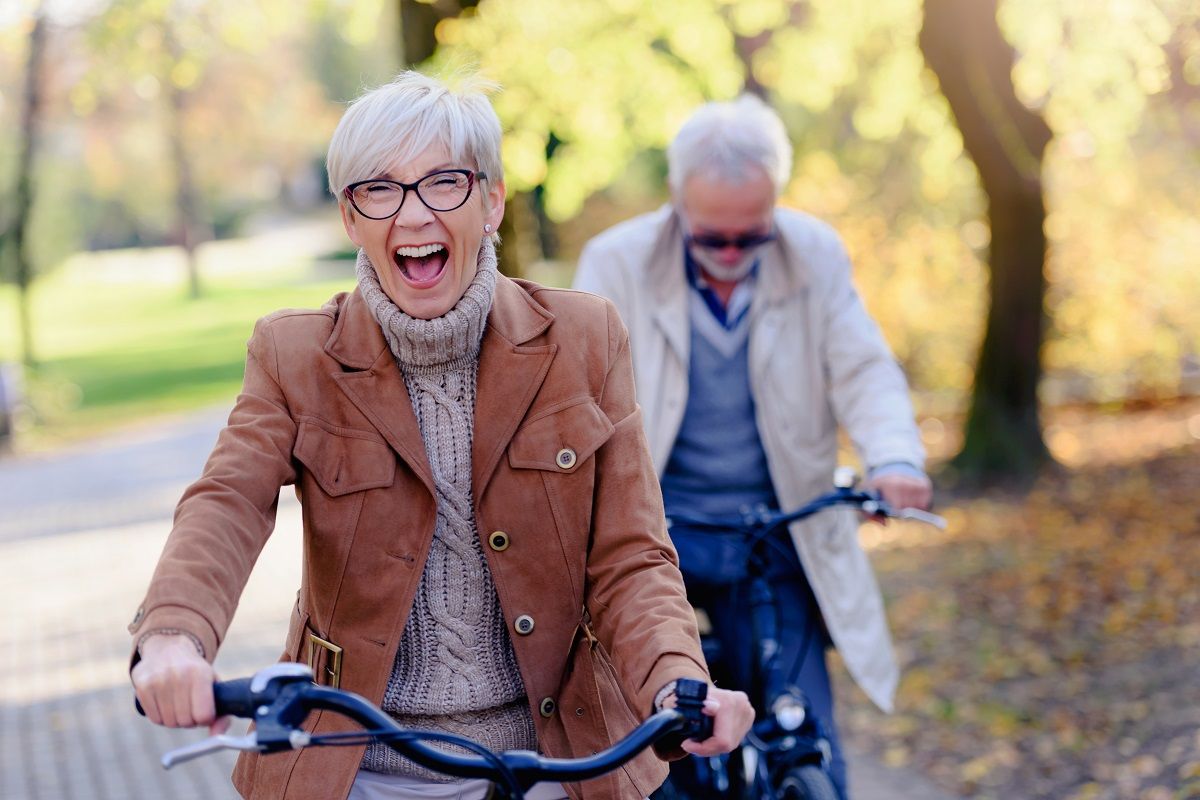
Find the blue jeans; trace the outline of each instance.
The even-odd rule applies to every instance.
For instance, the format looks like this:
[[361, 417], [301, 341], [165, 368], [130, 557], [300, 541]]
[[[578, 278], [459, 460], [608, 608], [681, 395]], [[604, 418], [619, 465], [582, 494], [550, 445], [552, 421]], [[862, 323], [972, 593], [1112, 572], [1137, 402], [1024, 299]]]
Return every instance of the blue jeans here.
[[[821, 722], [832, 749], [831, 777], [842, 795], [846, 797], [846, 766], [834, 723], [833, 699], [825, 652], [831, 642], [814, 595], [787, 532], [783, 531], [769, 543], [764, 573], [773, 591], [779, 614], [780, 648], [778, 664], [782, 671], [783, 683], [800, 689], [811, 702], [813, 712]], [[748, 587], [741, 585], [713, 587], [692, 584], [687, 587], [689, 602], [706, 613], [712, 627], [705, 649], [715, 686], [747, 691], [760, 720], [765, 713], [766, 687], [753, 685], [758, 651], [750, 621], [752, 612]]]

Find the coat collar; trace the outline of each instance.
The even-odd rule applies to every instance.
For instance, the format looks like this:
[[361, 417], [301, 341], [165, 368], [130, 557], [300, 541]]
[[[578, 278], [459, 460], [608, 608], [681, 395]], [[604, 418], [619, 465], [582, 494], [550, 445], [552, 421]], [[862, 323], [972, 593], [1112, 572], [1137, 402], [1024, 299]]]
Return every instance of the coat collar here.
[[339, 299], [334, 328], [324, 347], [326, 353], [343, 365], [358, 370], [368, 370], [388, 348], [382, 332], [358, 288]]
[[[500, 457], [544, 380], [556, 350], [556, 345], [532, 346], [527, 344], [550, 328], [555, 316], [536, 301], [523, 285], [498, 274], [496, 291], [482, 342], [477, 385], [473, 447], [473, 483], [478, 497], [497, 465]], [[361, 410], [395, 451], [408, 464], [431, 492], [435, 489], [421, 434], [406, 386], [380, 328], [358, 289], [342, 297], [333, 331], [325, 345], [324, 351], [347, 369], [333, 376], [345, 395]]]
[[[325, 352], [340, 363], [355, 370], [369, 370], [388, 349], [386, 341], [361, 292], [357, 288], [340, 299], [333, 330], [324, 347]], [[541, 334], [549, 327], [554, 318], [551, 313], [535, 301], [522, 285], [502, 275], [497, 275], [497, 286], [484, 337], [485, 342], [491, 332], [512, 345], [521, 345]]]
[[497, 281], [495, 298], [482, 343], [477, 384], [472, 460], [472, 480], [477, 506], [484, 490], [514, 434], [544, 382], [557, 349], [555, 344], [531, 345], [531, 341], [551, 327], [554, 315], [535, 301], [525, 282], [517, 282], [500, 275]]
[[[682, 222], [668, 203], [654, 213], [654, 229], [656, 233], [642, 268], [648, 290], [654, 299], [652, 315], [655, 324], [666, 339], [679, 362], [687, 365], [690, 353], [689, 289], [684, 268], [684, 232]], [[807, 263], [803, 250], [792, 237], [784, 214], [777, 210], [774, 217], [778, 240], [762, 249], [757, 288], [751, 312], [758, 319], [775, 308], [785, 308], [793, 297], [805, 288]]]

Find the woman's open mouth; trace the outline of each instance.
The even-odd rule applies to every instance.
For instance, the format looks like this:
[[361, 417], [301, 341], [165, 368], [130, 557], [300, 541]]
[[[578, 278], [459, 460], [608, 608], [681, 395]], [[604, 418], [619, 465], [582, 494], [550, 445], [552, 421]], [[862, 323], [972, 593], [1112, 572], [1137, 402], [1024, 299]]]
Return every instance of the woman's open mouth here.
[[448, 252], [442, 244], [425, 244], [423, 245], [399, 247], [395, 251], [393, 257], [400, 272], [406, 281], [415, 286], [422, 287], [436, 283], [443, 271], [448, 260]]

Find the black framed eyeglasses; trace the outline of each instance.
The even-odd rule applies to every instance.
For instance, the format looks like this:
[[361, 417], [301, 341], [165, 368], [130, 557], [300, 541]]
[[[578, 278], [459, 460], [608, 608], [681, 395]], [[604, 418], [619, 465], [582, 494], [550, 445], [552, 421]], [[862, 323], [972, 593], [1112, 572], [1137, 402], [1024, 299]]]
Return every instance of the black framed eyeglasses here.
[[744, 234], [731, 238], [716, 234], [689, 234], [687, 238], [690, 244], [704, 249], [719, 250], [729, 247], [734, 247], [743, 251], [753, 249], [775, 240], [777, 236], [773, 230], [763, 233]]
[[413, 191], [421, 202], [432, 211], [439, 212], [453, 211], [466, 203], [470, 196], [476, 180], [486, 180], [486, 173], [463, 169], [435, 171], [410, 184], [386, 179], [372, 179], [353, 183], [344, 188], [344, 194], [356, 211], [369, 219], [380, 220], [395, 216], [401, 209], [409, 190]]

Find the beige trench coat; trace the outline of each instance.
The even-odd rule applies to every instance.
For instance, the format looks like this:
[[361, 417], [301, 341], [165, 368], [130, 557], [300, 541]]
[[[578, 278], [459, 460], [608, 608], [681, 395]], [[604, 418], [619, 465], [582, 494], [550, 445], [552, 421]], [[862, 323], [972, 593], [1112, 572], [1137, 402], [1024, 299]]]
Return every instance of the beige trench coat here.
[[[511, 637], [543, 753], [558, 757], [589, 754], [621, 736], [650, 711], [655, 692], [677, 676], [708, 679], [695, 628], [662, 514], [661, 499], [634, 395], [627, 334], [611, 304], [590, 294], [545, 288], [500, 277], [481, 352], [473, 449], [473, 490], [479, 533], [506, 621], [531, 615], [534, 630]], [[304, 509], [304, 566], [283, 659], [306, 661], [315, 653], [318, 669], [328, 666], [328, 653], [309, 639], [312, 634], [343, 647], [340, 686], [380, 702], [427, 556], [435, 521], [434, 484], [404, 382], [374, 318], [357, 292], [336, 297], [320, 310], [279, 312], [260, 321], [250, 341], [244, 388], [200, 480], [188, 489], [176, 512], [175, 524], [131, 633], [174, 627], [196, 635], [211, 660], [225, 633], [250, 570], [272, 529], [280, 486], [294, 483]], [[346, 798], [364, 749], [344, 746], [267, 756], [243, 755], [233, 776], [241, 793], [251, 798]], [[649, 752], [614, 774], [567, 788], [575, 800], [647, 796], [666, 776], [666, 764]], [[305, 726], [320, 732], [346, 730], [348, 723], [319, 712]]]
[[[830, 487], [837, 456], [839, 422], [843, 425], [867, 468], [899, 461], [923, 467], [924, 453], [914, 421], [905, 378], [852, 285], [848, 257], [832, 228], [805, 214], [777, 208], [774, 218], [779, 238], [763, 250], [752, 309], [749, 348], [750, 379], [760, 433], [777, 496], [783, 508], [794, 508]], [[614, 302], [629, 329], [638, 396], [654, 462], [661, 477], [679, 430], [687, 401], [690, 330], [681, 226], [669, 206], [618, 225], [589, 242], [580, 257], [574, 287], [606, 296]], [[836, 647], [856, 681], [876, 704], [888, 711], [892, 706], [898, 673], [877, 581], [857, 537], [857, 518], [852, 511], [828, 511], [791, 527], [792, 537]]]

